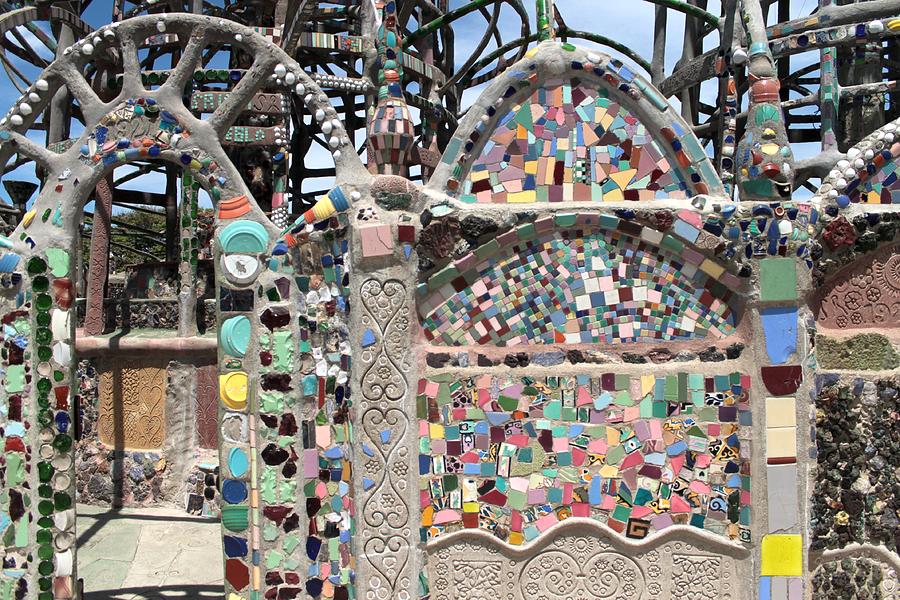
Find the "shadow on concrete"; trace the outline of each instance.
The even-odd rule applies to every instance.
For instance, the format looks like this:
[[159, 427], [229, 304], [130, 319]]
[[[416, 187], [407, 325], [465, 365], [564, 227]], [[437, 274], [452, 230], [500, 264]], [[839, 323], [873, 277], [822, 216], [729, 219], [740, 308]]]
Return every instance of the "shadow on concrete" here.
[[76, 547], [84, 546], [88, 541], [106, 525], [114, 520], [121, 519], [132, 521], [180, 522], [189, 522], [193, 523], [202, 522], [219, 522], [218, 518], [212, 519], [208, 519], [196, 516], [191, 516], [187, 515], [183, 517], [175, 516], [153, 515], [141, 514], [135, 511], [124, 512], [114, 509], [106, 512], [94, 514], [79, 512], [77, 518], [82, 519], [88, 518], [94, 520], [93, 524], [79, 534], [77, 538]]
[[102, 590], [84, 593], [83, 600], [167, 600], [203, 598], [212, 598], [221, 599], [224, 595], [224, 585], [189, 585], [176, 585], [123, 588], [116, 590]]

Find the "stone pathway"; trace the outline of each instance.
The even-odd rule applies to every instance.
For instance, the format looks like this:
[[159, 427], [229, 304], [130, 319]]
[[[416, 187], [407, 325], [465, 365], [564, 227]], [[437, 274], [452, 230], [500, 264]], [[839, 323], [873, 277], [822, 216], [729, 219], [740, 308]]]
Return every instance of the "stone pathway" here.
[[77, 523], [78, 547], [78, 576], [84, 580], [85, 600], [170, 600], [176, 598], [221, 598], [223, 593], [222, 549], [219, 522], [195, 517], [176, 509], [124, 509], [115, 511], [79, 504]]

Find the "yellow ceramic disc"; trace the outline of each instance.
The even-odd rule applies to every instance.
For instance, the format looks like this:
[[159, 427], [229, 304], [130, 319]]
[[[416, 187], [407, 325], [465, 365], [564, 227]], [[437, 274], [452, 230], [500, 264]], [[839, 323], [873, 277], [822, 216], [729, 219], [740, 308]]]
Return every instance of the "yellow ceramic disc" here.
[[224, 405], [233, 410], [243, 410], [247, 406], [248, 388], [248, 377], [245, 372], [240, 371], [226, 374], [220, 376], [220, 396]]

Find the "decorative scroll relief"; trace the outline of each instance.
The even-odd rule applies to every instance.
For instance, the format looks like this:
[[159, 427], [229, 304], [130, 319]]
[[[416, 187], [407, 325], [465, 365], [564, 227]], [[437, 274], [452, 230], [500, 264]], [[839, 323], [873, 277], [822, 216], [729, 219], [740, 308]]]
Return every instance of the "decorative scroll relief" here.
[[196, 422], [199, 446], [205, 449], [216, 449], [218, 445], [217, 416], [218, 404], [218, 373], [215, 365], [200, 367], [196, 370], [197, 379], [196, 384]]
[[362, 283], [360, 293], [363, 308], [360, 323], [363, 328], [362, 349], [359, 359], [362, 397], [360, 404], [363, 462], [362, 487], [363, 525], [362, 530], [363, 561], [369, 566], [365, 596], [366, 600], [410, 599], [409, 590], [416, 579], [410, 554], [416, 535], [409, 498], [412, 492], [410, 448], [413, 442], [414, 426], [409, 417], [410, 411], [405, 405], [409, 390], [408, 378], [411, 367], [409, 350], [410, 320], [410, 304], [406, 284], [394, 279], [385, 280], [369, 279]]
[[750, 569], [733, 552], [722, 554], [711, 553], [685, 541], [650, 541], [641, 545], [618, 545], [601, 529], [594, 529], [589, 522], [579, 524], [578, 534], [560, 532], [548, 543], [518, 551], [502, 547], [492, 540], [458, 537], [449, 545], [436, 544], [429, 549], [428, 562], [431, 597], [436, 600], [742, 600], [751, 597], [750, 586], [739, 586], [740, 571]]
[[829, 282], [820, 296], [820, 302], [817, 320], [819, 325], [826, 328], [849, 329], [892, 327], [900, 325], [900, 244], [894, 244], [875, 253], [851, 266]]
[[[99, 394], [100, 400], [98, 430], [101, 442], [110, 445], [117, 445], [120, 437], [126, 449], [149, 449], [163, 447], [164, 435], [167, 372], [165, 367], [148, 367], [140, 368], [133, 364], [113, 363], [100, 373]], [[120, 434], [115, 430], [120, 426], [124, 429]], [[121, 417], [116, 415], [117, 409], [122, 411]]]

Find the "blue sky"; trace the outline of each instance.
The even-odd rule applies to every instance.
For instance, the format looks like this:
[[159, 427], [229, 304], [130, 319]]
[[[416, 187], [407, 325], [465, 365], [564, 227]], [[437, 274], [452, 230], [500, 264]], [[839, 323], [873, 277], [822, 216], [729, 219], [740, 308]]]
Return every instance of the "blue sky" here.
[[[567, 23], [574, 28], [598, 33], [617, 40], [648, 60], [651, 56], [654, 25], [654, 5], [638, 0], [556, 0], [557, 5]], [[463, 64], [480, 39], [486, 25], [485, 20], [477, 13], [472, 13], [457, 22], [455, 27], [456, 49], [455, 57], [458, 66]], [[679, 13], [670, 10], [668, 21], [666, 74], [671, 73], [680, 55], [683, 39], [684, 17]], [[94, 0], [82, 18], [94, 27], [99, 27], [111, 19], [111, 0]], [[498, 26], [505, 42], [515, 39], [519, 35], [520, 18], [511, 8], [504, 7]], [[164, 177], [150, 174], [135, 180], [129, 187], [133, 189], [157, 189], [164, 185]], [[8, 106], [19, 94], [6, 77], [0, 74], [0, 96]], [[804, 15], [816, 4], [816, 0], [792, 0], [792, 16]], [[701, 92], [705, 103], [716, 104], [716, 83], [707, 81]], [[814, 52], [793, 58], [794, 68], [818, 61], [818, 53]], [[803, 147], [795, 146], [795, 152], [800, 158], [818, 152], [818, 144], [808, 144]], [[9, 178], [33, 179], [33, 168], [25, 166]], [[308, 161], [311, 166], [330, 159], [324, 152], [315, 152]], [[36, 76], [36, 70], [14, 58], [17, 67], [31, 77]], [[464, 105], [469, 105], [477, 96], [481, 89], [473, 89], [464, 94]], [[721, 9], [718, 0], [709, 0], [709, 11], [717, 15]], [[714, 47], [718, 42], [716, 33], [706, 39], [706, 50]], [[534, 1], [524, 0], [524, 4], [534, 22]], [[328, 181], [309, 181], [313, 187], [326, 188]], [[467, 0], [451, 0], [450, 7], [455, 8], [464, 5]], [[492, 40], [485, 52], [489, 52], [497, 46]], [[28, 31], [20, 28], [27, 39], [34, 38]], [[595, 46], [589, 42], [577, 41], [580, 45]], [[7, 199], [5, 190], [0, 189], [0, 196]], [[605, 48], [601, 49], [615, 55], [615, 51]], [[40, 27], [46, 30], [46, 23], [38, 23]], [[628, 59], [620, 56], [625, 62], [632, 63]], [[671, 99], [677, 108], [677, 99]], [[35, 139], [42, 141], [40, 133]]]

